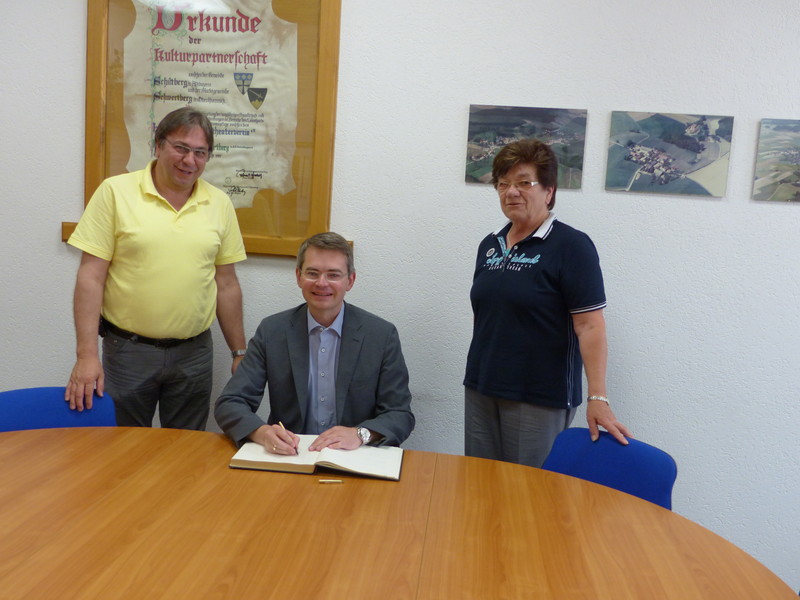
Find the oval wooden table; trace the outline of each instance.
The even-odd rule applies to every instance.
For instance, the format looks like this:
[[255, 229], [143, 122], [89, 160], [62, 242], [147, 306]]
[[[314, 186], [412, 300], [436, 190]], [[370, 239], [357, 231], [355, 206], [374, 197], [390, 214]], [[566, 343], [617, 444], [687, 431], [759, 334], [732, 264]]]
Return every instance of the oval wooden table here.
[[71, 599], [253, 599], [538, 599], [604, 598], [623, 599], [797, 599], [793, 591], [760, 563], [722, 538], [674, 513], [634, 497], [570, 477], [511, 464], [426, 452], [406, 451], [400, 483], [337, 474], [344, 484], [320, 484], [318, 476], [228, 469], [234, 446], [220, 434], [159, 429], [95, 428], [0, 433], [0, 598]]

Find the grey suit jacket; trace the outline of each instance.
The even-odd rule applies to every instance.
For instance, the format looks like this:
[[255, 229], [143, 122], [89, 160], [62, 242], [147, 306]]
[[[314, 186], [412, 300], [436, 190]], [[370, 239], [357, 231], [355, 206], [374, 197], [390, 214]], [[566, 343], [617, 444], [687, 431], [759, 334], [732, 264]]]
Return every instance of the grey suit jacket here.
[[[247, 353], [215, 404], [215, 418], [222, 430], [237, 444], [243, 443], [249, 434], [265, 423], [256, 413], [267, 387], [270, 406], [269, 424], [282, 422], [285, 427], [295, 433], [302, 433], [308, 404], [309, 352], [306, 303], [295, 308], [264, 318], [248, 345]], [[396, 328], [388, 322], [349, 303], [345, 307], [336, 383], [336, 412], [339, 426], [363, 426], [384, 436], [382, 444], [399, 445], [409, 436], [414, 427], [415, 419], [410, 407], [411, 395], [408, 386], [409, 378]]]

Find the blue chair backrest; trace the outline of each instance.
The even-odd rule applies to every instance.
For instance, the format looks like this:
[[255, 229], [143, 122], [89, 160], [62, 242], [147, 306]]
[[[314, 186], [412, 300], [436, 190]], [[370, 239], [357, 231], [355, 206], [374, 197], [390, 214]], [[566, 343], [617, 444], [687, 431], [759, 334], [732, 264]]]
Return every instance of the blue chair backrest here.
[[677, 476], [677, 467], [673, 458], [666, 452], [635, 439], [629, 439], [629, 446], [622, 445], [606, 432], [600, 432], [600, 437], [596, 442], [592, 442], [587, 428], [571, 428], [559, 433], [542, 468], [600, 484], [637, 496], [671, 510], [673, 486]]
[[111, 397], [107, 393], [102, 397], [94, 396], [93, 407], [80, 412], [70, 409], [69, 403], [64, 400], [65, 387], [38, 387], [0, 392], [0, 432], [21, 430], [69, 427], [115, 426], [116, 420], [114, 405]]

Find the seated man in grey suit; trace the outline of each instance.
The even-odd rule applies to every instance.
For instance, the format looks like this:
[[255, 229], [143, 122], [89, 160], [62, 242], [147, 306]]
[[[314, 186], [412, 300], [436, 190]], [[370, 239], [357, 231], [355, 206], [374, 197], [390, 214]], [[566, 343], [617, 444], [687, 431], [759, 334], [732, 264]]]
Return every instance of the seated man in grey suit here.
[[[306, 302], [300, 306], [265, 318], [250, 341], [244, 359], [216, 402], [214, 415], [219, 426], [237, 445], [251, 440], [263, 445], [269, 453], [288, 455], [297, 453], [297, 433], [318, 435], [309, 449], [318, 450], [323, 448], [354, 449], [362, 445], [398, 445], [410, 435], [416, 421], [410, 409], [411, 395], [408, 386], [408, 374], [396, 328], [388, 322], [343, 300], [354, 284], [355, 274], [352, 249], [345, 239], [336, 233], [317, 234], [302, 243], [298, 253], [296, 271], [297, 283]], [[271, 412], [266, 424], [256, 413], [267, 386]]]

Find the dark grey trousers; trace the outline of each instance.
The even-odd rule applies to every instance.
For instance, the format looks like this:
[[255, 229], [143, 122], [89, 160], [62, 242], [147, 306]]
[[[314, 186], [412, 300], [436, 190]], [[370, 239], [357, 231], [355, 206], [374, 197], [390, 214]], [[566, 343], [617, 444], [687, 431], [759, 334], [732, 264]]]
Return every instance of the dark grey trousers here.
[[556, 409], [483, 395], [472, 389], [465, 387], [465, 454], [469, 456], [492, 459], [521, 464], [540, 468], [546, 458], [558, 433], [569, 427], [575, 415], [576, 409]]
[[208, 419], [212, 379], [213, 353], [211, 333], [207, 331], [192, 340], [169, 348], [158, 348], [150, 345], [127, 340], [109, 332], [103, 339], [103, 364], [105, 375], [105, 389], [111, 396], [115, 404], [118, 425], [151, 427], [157, 406], [162, 427], [181, 429], [204, 430]]

